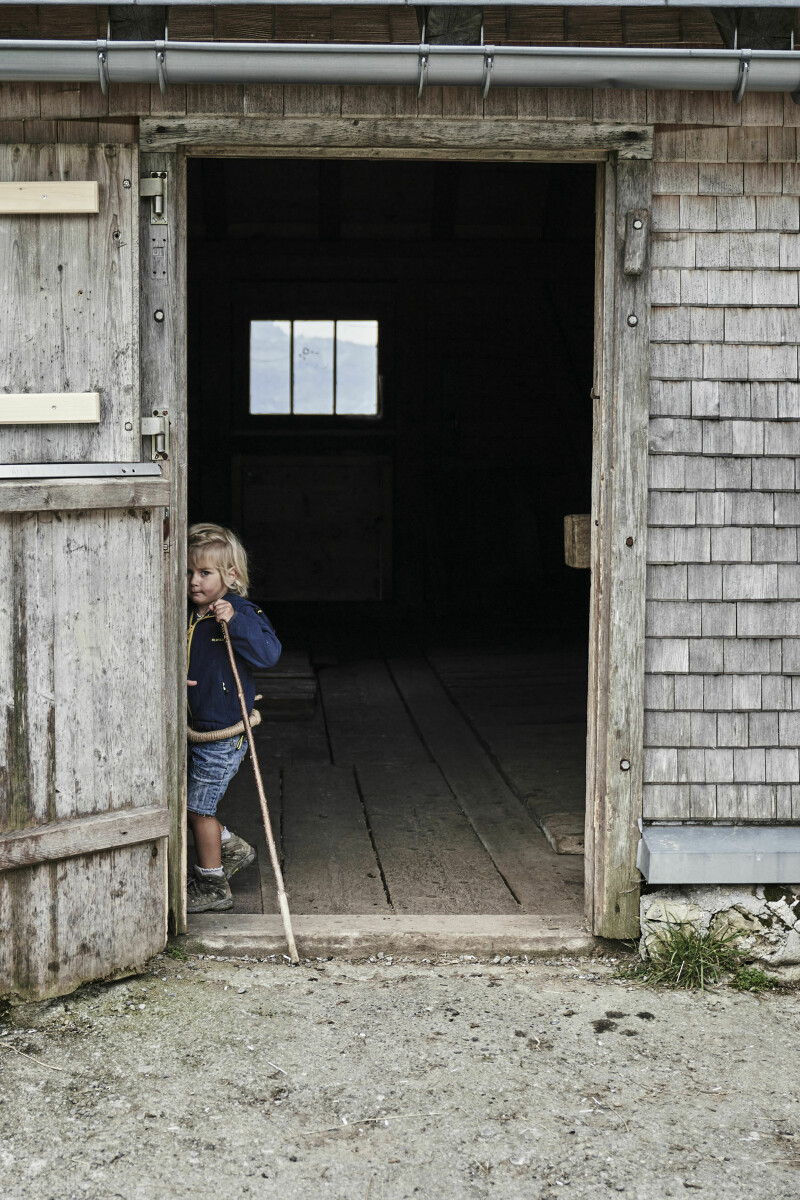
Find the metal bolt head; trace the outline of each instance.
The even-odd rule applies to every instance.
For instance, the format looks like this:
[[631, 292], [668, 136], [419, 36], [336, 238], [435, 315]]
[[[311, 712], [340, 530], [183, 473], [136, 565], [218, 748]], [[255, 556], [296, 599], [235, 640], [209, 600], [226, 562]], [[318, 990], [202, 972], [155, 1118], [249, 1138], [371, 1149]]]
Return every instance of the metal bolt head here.
[[629, 314], [627, 318], [627, 322], [628, 326], [632, 327], [636, 327], [638, 324], [638, 317], [634, 314]]
[[634, 542], [634, 540], [632, 536], [628, 536], [625, 542], [626, 546], [631, 547], [633, 546]]
[[165, 314], [162, 309], [155, 310], [153, 315], [156, 322], [161, 323], [165, 320]]
[[629, 760], [623, 758], [620, 762], [620, 769], [623, 771], [627, 771], [631, 769], [631, 764]]
[[130, 189], [132, 185], [131, 180], [126, 178], [127, 179], [123, 179], [122, 185], [124, 189]]
[[639, 230], [643, 228], [643, 223], [641, 219], [637, 218], [633, 222], [633, 227], [635, 230]]
[[125, 430], [129, 432], [133, 430], [133, 426], [132, 422], [128, 421], [126, 421], [124, 426]]

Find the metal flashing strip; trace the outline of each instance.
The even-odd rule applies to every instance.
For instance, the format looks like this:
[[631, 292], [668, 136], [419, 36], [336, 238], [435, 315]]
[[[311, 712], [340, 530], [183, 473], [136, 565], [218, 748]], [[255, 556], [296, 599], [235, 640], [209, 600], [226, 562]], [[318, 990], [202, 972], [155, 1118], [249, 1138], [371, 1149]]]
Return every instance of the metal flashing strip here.
[[[323, 6], [319, 0], [247, 0], [247, 8], [290, 6], [302, 8], [357, 7], [378, 7], [417, 8], [417, 0], [330, 0]], [[666, 9], [674, 11], [680, 9], [698, 9], [730, 6], [730, 0], [616, 0], [614, 7]], [[487, 8], [545, 7], [554, 8], [553, 0], [483, 0], [482, 7]], [[213, 7], [235, 5], [242, 7], [242, 0], [170, 0], [169, 8], [184, 7]], [[598, 7], [598, 0], [563, 0], [557, 7], [566, 9], [575, 8]], [[48, 7], [86, 6], [86, 0], [49, 0]], [[748, 0], [747, 6], [753, 8], [775, 8], [779, 0]], [[462, 5], [462, 0], [436, 0], [436, 7], [454, 7]], [[153, 0], [126, 0], [130, 4], [137, 7], [151, 6]], [[0, 0], [0, 4], [16, 3], [16, 0]]]
[[136, 476], [160, 477], [162, 473], [160, 465], [156, 462], [102, 462], [98, 463], [46, 463], [0, 464], [0, 480], [45, 479], [112, 478], [128, 478]]
[[649, 884], [756, 884], [800, 882], [800, 824], [796, 825], [738, 826], [705, 825], [701, 826], [644, 826], [637, 854], [637, 866]]
[[800, 86], [800, 54], [794, 51], [582, 47], [560, 46], [455, 46], [418, 44], [382, 44], [140, 41], [0, 39], [0, 81], [42, 81], [157, 84], [161, 87], [183, 83], [242, 84], [250, 83], [403, 86], [472, 86], [481, 88], [518, 86], [729, 91], [740, 98], [744, 90], [796, 92]]

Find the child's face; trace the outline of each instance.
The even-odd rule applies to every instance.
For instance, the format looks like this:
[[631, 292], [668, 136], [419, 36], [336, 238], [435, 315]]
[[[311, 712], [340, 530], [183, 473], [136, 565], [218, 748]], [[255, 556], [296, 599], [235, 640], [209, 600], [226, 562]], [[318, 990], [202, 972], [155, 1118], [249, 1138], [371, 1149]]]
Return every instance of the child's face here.
[[236, 577], [235, 568], [224, 573], [209, 562], [200, 562], [190, 557], [187, 564], [187, 587], [189, 600], [199, 611], [202, 616], [213, 603], [224, 596]]

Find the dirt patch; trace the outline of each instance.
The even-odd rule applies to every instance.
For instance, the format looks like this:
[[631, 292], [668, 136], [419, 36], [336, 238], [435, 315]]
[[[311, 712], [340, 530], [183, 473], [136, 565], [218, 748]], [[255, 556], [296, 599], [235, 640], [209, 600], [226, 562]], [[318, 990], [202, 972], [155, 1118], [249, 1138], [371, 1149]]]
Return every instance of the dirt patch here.
[[193, 958], [183, 963], [161, 957], [141, 977], [86, 988], [70, 999], [15, 1008], [0, 1035], [0, 1195], [41, 1200], [186, 1198], [208, 1193], [264, 1197], [400, 1200], [418, 1198], [596, 1196], [606, 1189], [644, 1200], [686, 1195], [687, 1189], [738, 1199], [796, 1200], [800, 1163], [800, 1126], [796, 1114], [800, 997], [795, 991], [759, 997], [718, 990], [703, 995], [653, 992], [613, 978], [613, 963], [593, 958], [504, 963], [463, 960], [306, 963], [293, 969], [282, 963]]

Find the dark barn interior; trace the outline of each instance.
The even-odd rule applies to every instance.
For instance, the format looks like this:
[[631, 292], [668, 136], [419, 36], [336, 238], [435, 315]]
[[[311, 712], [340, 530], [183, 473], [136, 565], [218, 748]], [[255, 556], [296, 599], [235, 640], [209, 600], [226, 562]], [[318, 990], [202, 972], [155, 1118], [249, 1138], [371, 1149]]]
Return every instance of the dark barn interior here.
[[[267, 771], [290, 897], [296, 912], [508, 913], [578, 911], [581, 895], [589, 572], [564, 565], [563, 516], [590, 511], [595, 170], [591, 164], [264, 159], [192, 159], [189, 172], [189, 517], [232, 525], [242, 536], [254, 564], [252, 593], [272, 618], [286, 649], [281, 665], [257, 687], [265, 696], [257, 746]], [[243, 767], [221, 814], [239, 833], [259, 835], [251, 776]], [[275, 911], [270, 882], [254, 866], [234, 881], [237, 911]], [[347, 340], [371, 337], [377, 321], [377, 354]]]

